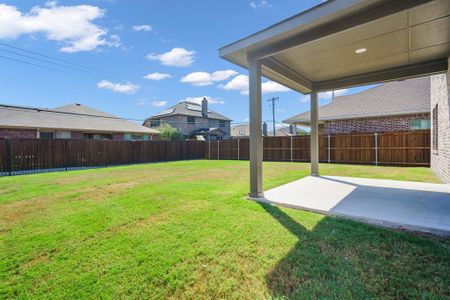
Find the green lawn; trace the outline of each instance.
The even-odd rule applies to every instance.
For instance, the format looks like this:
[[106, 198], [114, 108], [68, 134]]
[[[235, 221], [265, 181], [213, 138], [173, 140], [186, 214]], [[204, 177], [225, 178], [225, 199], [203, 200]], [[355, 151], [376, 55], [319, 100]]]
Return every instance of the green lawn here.
[[[264, 205], [244, 200], [248, 187], [248, 162], [228, 161], [185, 161], [177, 162], [0, 178], [0, 298], [91, 298], [235, 298], [239, 299], [274, 298], [450, 298], [450, 241], [434, 237], [420, 236], [305, 212]], [[438, 182], [429, 169], [338, 165], [321, 165], [321, 174]], [[267, 189], [308, 175], [309, 165], [297, 163], [264, 163], [264, 184]]]

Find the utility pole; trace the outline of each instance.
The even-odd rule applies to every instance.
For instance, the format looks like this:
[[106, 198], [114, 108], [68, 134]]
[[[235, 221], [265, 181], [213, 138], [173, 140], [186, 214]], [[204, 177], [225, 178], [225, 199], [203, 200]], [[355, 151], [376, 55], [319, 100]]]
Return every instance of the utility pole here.
[[272, 119], [273, 123], [273, 136], [276, 136], [275, 115], [275, 102], [279, 100], [279, 97], [272, 97], [272, 98], [267, 100], [268, 102], [272, 102], [272, 109], [273, 121]]

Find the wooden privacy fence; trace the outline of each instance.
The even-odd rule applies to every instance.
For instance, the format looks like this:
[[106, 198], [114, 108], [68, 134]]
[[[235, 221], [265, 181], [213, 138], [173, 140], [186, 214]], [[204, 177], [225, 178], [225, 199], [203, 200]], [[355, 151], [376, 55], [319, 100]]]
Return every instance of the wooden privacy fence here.
[[[359, 134], [319, 135], [319, 162], [384, 165], [417, 166], [430, 166], [430, 130], [419, 130], [417, 131]], [[263, 157], [265, 161], [279, 161], [306, 162], [310, 161], [310, 136], [297, 136], [293, 137], [263, 137]], [[205, 159], [226, 159], [249, 160], [249, 138], [241, 139], [205, 142]]]
[[85, 140], [67, 140], [19, 139], [0, 139], [0, 175], [8, 175], [60, 170], [71, 170], [92, 167], [100, 167], [155, 162], [194, 159], [204, 159], [204, 147], [203, 142], [195, 141], [107, 141]]
[[[78, 140], [8, 139], [0, 139], [0, 175], [10, 175], [62, 170], [68, 170], [95, 167], [193, 159], [222, 159], [249, 160], [249, 139], [241, 139], [205, 142], [199, 141], [112, 141]], [[430, 130], [418, 131], [370, 134], [320, 135], [319, 140], [319, 158], [321, 162], [385, 165], [420, 166], [430, 166]], [[263, 142], [264, 161], [279, 161], [306, 162], [310, 161], [310, 136], [296, 136], [294, 137], [265, 137]]]

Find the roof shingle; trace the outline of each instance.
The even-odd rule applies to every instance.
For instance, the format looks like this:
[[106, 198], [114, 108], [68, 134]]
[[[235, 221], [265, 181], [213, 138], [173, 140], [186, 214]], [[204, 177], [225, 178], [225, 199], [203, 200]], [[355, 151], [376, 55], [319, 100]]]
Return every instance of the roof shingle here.
[[45, 109], [4, 105], [0, 105], [0, 127], [15, 128], [61, 129], [79, 131], [113, 132], [157, 134], [159, 131], [139, 125], [130, 121], [120, 118], [80, 104], [71, 104], [53, 109]]
[[[424, 113], [430, 111], [430, 77], [421, 77], [407, 80], [386, 83], [355, 94], [336, 97], [334, 101], [328, 104], [321, 106], [319, 110], [319, 120], [323, 121], [327, 120], [348, 119], [368, 117], [394, 115], [400, 115], [414, 113]], [[310, 113], [306, 112], [287, 119], [283, 122], [288, 124], [297, 123], [309, 124], [310, 118]]]

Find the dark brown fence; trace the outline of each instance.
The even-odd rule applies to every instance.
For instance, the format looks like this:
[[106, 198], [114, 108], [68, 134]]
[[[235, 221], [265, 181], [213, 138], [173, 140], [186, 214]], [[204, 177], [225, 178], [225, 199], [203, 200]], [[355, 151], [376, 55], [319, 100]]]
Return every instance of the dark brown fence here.
[[[193, 159], [226, 159], [249, 160], [249, 139], [242, 139], [206, 142], [196, 141], [111, 141], [77, 140], [7, 139], [0, 139], [0, 175], [9, 175], [95, 167]], [[369, 134], [324, 135], [319, 136], [319, 158], [321, 162], [385, 165], [420, 166], [430, 166], [430, 130], [418, 131]], [[265, 137], [263, 143], [264, 161], [279, 161], [306, 162], [310, 161], [310, 136], [297, 136], [295, 137]]]
[[[398, 132], [367, 134], [355, 134], [321, 135], [319, 139], [319, 158], [320, 162], [363, 164], [412, 166], [430, 166], [430, 130], [421, 130], [420, 131]], [[296, 136], [294, 137], [264, 137], [263, 142], [264, 161], [281, 161], [304, 162], [310, 161], [310, 136]], [[217, 141], [206, 142], [204, 153], [206, 159], [228, 159], [249, 160], [249, 139], [244, 139]]]
[[93, 167], [98, 167], [155, 162], [194, 159], [204, 159], [204, 147], [203, 142], [191, 141], [105, 141], [83, 140], [61, 140], [23, 139], [0, 139], [0, 175], [9, 175], [61, 170], [69, 170]]

